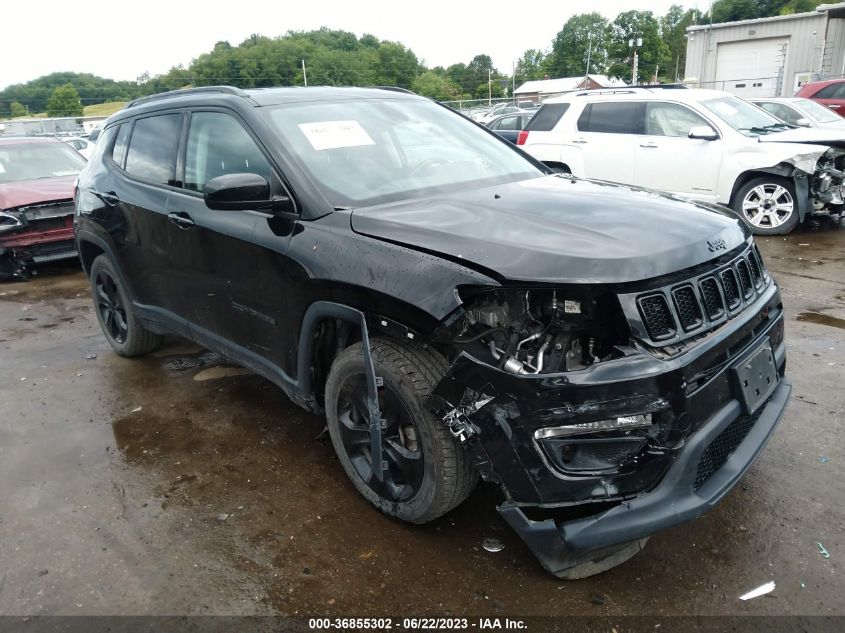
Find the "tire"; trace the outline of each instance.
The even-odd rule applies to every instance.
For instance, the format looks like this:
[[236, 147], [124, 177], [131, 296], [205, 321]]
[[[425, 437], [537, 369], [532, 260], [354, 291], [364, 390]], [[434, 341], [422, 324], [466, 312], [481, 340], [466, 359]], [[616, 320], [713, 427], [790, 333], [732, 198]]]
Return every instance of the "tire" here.
[[435, 418], [425, 406], [426, 399], [447, 369], [446, 361], [434, 351], [383, 338], [373, 338], [370, 345], [376, 375], [384, 381], [379, 390], [380, 409], [386, 422], [383, 428], [382, 455], [388, 466], [381, 483], [373, 474], [369, 460], [369, 434], [366, 413], [366, 378], [362, 344], [357, 342], [339, 354], [332, 365], [326, 385], [325, 400], [329, 434], [342, 467], [359, 493], [384, 513], [410, 523], [421, 524], [434, 520], [461, 504], [476, 486], [478, 475], [467, 454], [441, 421]]
[[739, 188], [735, 195], [731, 206], [740, 218], [755, 235], [778, 235], [790, 233], [799, 224], [799, 213], [794, 182], [775, 176], [762, 176], [749, 181]]
[[90, 270], [91, 292], [96, 315], [101, 328], [108, 342], [119, 355], [127, 357], [141, 356], [154, 351], [160, 347], [163, 339], [160, 335], [151, 332], [144, 327], [135, 315], [128, 291], [123, 285], [114, 265], [106, 255], [100, 255], [94, 259]]

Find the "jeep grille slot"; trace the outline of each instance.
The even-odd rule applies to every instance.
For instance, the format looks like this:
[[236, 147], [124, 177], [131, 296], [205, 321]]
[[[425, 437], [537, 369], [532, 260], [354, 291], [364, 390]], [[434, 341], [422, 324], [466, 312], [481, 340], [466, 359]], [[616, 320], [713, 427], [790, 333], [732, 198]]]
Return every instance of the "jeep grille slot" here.
[[724, 290], [725, 297], [728, 308], [732, 310], [736, 309], [741, 303], [741, 298], [735, 272], [731, 269], [721, 272], [721, 279]]
[[702, 312], [698, 302], [694, 288], [690, 285], [685, 285], [672, 291], [679, 320], [682, 328], [686, 331], [691, 331], [701, 326], [703, 322]]
[[664, 339], [672, 336], [675, 331], [674, 321], [666, 299], [663, 294], [655, 294], [642, 297], [639, 301], [639, 305], [642, 318], [650, 336], [654, 340]]
[[754, 293], [754, 286], [747, 261], [743, 259], [736, 263], [736, 268], [738, 275], [741, 289], [743, 297], [747, 299], [749, 297]]
[[763, 280], [760, 265], [754, 252], [748, 252], [748, 262], [753, 282], [755, 287], [759, 287]]
[[716, 278], [710, 277], [703, 280], [700, 284], [701, 291], [707, 316], [711, 320], [718, 320], [724, 313], [724, 306]]

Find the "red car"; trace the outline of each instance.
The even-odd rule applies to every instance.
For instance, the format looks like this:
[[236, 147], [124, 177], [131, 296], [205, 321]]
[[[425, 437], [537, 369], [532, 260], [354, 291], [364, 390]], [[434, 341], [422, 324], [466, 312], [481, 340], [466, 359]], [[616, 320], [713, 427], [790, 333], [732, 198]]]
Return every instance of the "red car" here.
[[811, 99], [829, 108], [842, 116], [845, 116], [845, 79], [836, 79], [832, 80], [818, 81], [804, 84], [795, 94], [795, 96]]
[[71, 147], [55, 138], [0, 138], [0, 278], [25, 277], [30, 273], [31, 266], [38, 263], [76, 257], [72, 222], [74, 210], [73, 201], [73, 187], [77, 176], [86, 164], [85, 159]]

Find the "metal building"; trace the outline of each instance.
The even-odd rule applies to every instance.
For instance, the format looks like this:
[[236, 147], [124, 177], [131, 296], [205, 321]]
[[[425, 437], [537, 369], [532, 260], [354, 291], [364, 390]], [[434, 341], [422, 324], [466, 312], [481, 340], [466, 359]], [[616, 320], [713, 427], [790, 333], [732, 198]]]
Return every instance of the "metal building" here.
[[686, 33], [688, 41], [684, 83], [701, 87], [724, 90], [743, 97], [764, 96], [791, 96], [802, 84], [812, 80], [845, 77], [845, 2], [834, 4], [822, 4], [812, 12], [708, 25], [688, 26]]

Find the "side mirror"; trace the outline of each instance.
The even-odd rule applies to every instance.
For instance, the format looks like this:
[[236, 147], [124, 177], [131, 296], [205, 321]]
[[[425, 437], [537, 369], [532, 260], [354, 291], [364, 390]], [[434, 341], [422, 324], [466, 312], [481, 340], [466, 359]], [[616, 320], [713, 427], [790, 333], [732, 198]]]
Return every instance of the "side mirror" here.
[[688, 133], [688, 138], [692, 139], [709, 140], [717, 140], [719, 137], [715, 130], [709, 126], [693, 126]]
[[204, 200], [208, 208], [216, 210], [261, 210], [273, 212], [294, 214], [293, 204], [289, 197], [281, 196], [271, 197], [270, 184], [264, 177], [253, 173], [234, 173], [216, 177], [206, 182], [204, 193]]
[[801, 117], [803, 118], [798, 118], [795, 122], [795, 124], [801, 127], [811, 127], [811, 121], [808, 119]]

